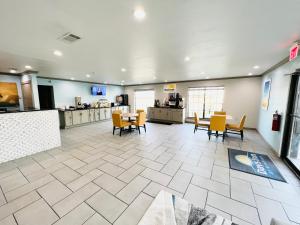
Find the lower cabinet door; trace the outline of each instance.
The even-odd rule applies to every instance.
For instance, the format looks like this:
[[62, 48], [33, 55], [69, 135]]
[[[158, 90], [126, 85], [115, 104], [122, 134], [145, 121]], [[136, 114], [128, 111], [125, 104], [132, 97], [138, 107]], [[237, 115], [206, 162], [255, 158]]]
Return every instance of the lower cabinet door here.
[[89, 112], [89, 116], [90, 122], [94, 122], [95, 120], [95, 109], [90, 109]]
[[95, 121], [99, 121], [100, 119], [100, 109], [95, 109]]
[[76, 125], [81, 123], [81, 111], [73, 111], [72, 113], [73, 125]]
[[86, 123], [90, 122], [89, 110], [82, 110], [81, 119], [81, 123]]
[[102, 108], [100, 110], [100, 120], [104, 120], [105, 118], [105, 110], [106, 109]]
[[175, 111], [172, 113], [173, 121], [182, 123], [183, 119], [182, 120], [183, 116], [183, 115], [181, 111]]
[[173, 114], [171, 110], [167, 110], [166, 120], [171, 121], [173, 120]]
[[162, 111], [161, 109], [160, 119], [163, 120], [168, 120], [169, 111], [165, 109], [163, 109]]
[[111, 119], [111, 109], [110, 108], [106, 108], [105, 111], [105, 119]]
[[64, 116], [65, 124], [66, 127], [74, 125], [73, 124], [72, 112], [64, 112]]

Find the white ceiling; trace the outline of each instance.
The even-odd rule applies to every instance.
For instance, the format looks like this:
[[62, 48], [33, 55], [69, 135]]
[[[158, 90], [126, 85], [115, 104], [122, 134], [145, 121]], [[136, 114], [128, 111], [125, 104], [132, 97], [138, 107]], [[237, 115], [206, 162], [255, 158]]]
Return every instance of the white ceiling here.
[[[251, 72], [255, 74], [260, 74], [287, 56], [290, 45], [300, 37], [300, 0], [141, 0], [137, 1], [127, 0], [83, 0], [79, 1], [69, 0], [0, 0], [0, 71], [4, 72], [14, 67], [23, 72], [25, 65], [31, 65], [33, 69], [39, 71], [39, 76], [69, 79], [73, 77], [77, 80], [84, 80], [120, 84], [121, 80], [125, 80], [125, 84], [151, 83], [156, 82], [203, 79], [207, 77], [211, 78], [244, 76]], [[83, 39], [71, 44], [66, 44], [57, 38], [67, 32], [72, 32]], [[133, 9], [138, 6], [142, 6], [146, 12], [146, 19], [140, 23], [133, 18]], [[63, 51], [63, 56], [59, 57], [52, 55], [55, 49]], [[192, 59], [188, 62], [183, 61], [186, 56]], [[260, 69], [254, 70], [253, 65], [259, 65]], [[127, 72], [121, 72], [121, 68], [126, 68]], [[91, 74], [90, 78], [85, 77], [87, 73]]]

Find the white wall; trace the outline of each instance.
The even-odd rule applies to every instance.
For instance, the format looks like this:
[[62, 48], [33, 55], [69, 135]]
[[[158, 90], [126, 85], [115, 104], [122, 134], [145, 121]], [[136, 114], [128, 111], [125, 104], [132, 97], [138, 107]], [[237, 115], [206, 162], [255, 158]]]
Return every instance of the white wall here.
[[[276, 151], [278, 155], [280, 155], [281, 149], [282, 140], [284, 128], [284, 124], [286, 117], [286, 111], [291, 77], [285, 75], [295, 72], [296, 68], [300, 68], [300, 56], [295, 61], [289, 62], [270, 72], [263, 77], [263, 81], [269, 79], [271, 79], [271, 88], [269, 102], [269, 106], [267, 111], [260, 108], [259, 112], [258, 129], [259, 132], [267, 142], [270, 144], [274, 151]], [[281, 129], [278, 133], [271, 130], [272, 126], [272, 114], [277, 110], [282, 114], [282, 118]], [[261, 87], [261, 91], [263, 88], [263, 82], [262, 81]]]
[[107, 85], [107, 96], [91, 96], [91, 86], [94, 84], [89, 83], [70, 81], [58, 80], [50, 79], [38, 78], [38, 85], [52, 85], [54, 90], [55, 107], [60, 107], [64, 108], [64, 106], [75, 106], [75, 101], [74, 96], [81, 96], [83, 103], [91, 103], [96, 101], [102, 98], [107, 99], [112, 102], [115, 102], [115, 98], [116, 96], [124, 93], [124, 88], [120, 86], [115, 86]]
[[15, 82], [17, 84], [18, 94], [20, 98], [19, 101], [20, 106], [20, 110], [23, 110], [24, 108], [23, 102], [23, 98], [21, 86], [21, 77], [19, 76], [4, 75], [0, 75], [0, 82]]
[[[247, 115], [246, 123], [246, 127], [257, 128], [258, 114], [260, 102], [261, 90], [261, 77], [248, 77], [250, 78], [228, 79], [212, 80], [191, 82], [187, 82], [177, 83], [177, 90], [185, 99], [185, 106], [186, 108], [188, 89], [190, 87], [217, 86], [224, 86], [225, 92], [223, 108], [228, 114], [232, 115], [235, 121], [239, 121], [243, 114]], [[125, 91], [129, 96], [129, 104], [133, 106], [134, 104], [134, 90], [139, 89], [155, 89], [155, 98], [160, 100], [162, 103], [167, 94], [163, 92], [163, 84], [158, 84], [156, 85], [145, 85], [133, 86], [125, 87]], [[132, 109], [135, 107], [131, 107]]]

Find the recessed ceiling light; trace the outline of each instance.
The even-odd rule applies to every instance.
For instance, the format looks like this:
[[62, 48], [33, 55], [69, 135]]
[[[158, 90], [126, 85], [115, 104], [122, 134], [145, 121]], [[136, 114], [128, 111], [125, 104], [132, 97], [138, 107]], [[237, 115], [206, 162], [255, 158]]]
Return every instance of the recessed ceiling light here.
[[199, 73], [202, 75], [203, 75], [206, 73], [204, 72]]
[[72, 80], [75, 80], [75, 78], [73, 77], [69, 78]]
[[62, 56], [64, 54], [62, 52], [58, 50], [54, 50], [53, 54], [57, 56]]
[[141, 7], [139, 7], [135, 9], [134, 12], [134, 16], [136, 19], [141, 21], [141, 20], [145, 19], [146, 15], [146, 14], [143, 8]]
[[17, 70], [15, 69], [10, 69], [10, 73], [17, 73]]
[[205, 78], [205, 79], [209, 79], [209, 76], [208, 76], [206, 77]]
[[154, 80], [158, 78], [156, 77], [155, 75], [153, 78]]
[[168, 82], [168, 80], [165, 80], [165, 82]]
[[33, 68], [29, 65], [25, 65], [25, 69], [31, 70]]
[[190, 57], [186, 56], [184, 60], [187, 62], [188, 61], [190, 61]]
[[253, 75], [253, 73], [248, 73], [249, 76]]
[[105, 81], [104, 84], [107, 84], [107, 81]]
[[86, 74], [86, 77], [89, 78], [92, 76], [90, 74]]
[[257, 65], [253, 66], [254, 69], [258, 69], [261, 68]]
[[126, 81], [123, 80], [120, 82], [124, 83]]
[[121, 72], [126, 72], [127, 71], [126, 68], [121, 68]]

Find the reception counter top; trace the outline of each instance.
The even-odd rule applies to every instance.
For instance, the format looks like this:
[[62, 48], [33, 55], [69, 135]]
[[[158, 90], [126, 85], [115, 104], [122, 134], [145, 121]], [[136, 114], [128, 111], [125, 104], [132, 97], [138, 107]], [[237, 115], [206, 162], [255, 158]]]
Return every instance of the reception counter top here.
[[12, 160], [43, 151], [57, 147], [61, 146], [61, 140], [59, 126], [59, 118], [57, 110], [38, 110], [36, 111], [31, 111], [12, 113], [4, 113], [0, 114], [0, 163], [7, 161]]

